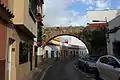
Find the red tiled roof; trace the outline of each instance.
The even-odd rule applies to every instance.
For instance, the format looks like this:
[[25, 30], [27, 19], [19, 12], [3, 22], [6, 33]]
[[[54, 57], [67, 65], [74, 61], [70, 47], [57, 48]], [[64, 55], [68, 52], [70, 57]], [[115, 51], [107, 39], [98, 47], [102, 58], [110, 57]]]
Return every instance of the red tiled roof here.
[[4, 9], [11, 17], [12, 18], [14, 18], [14, 16], [12, 12], [8, 9], [6, 8], [8, 7], [3, 5], [5, 4], [1, 3], [0, 2], [0, 7]]

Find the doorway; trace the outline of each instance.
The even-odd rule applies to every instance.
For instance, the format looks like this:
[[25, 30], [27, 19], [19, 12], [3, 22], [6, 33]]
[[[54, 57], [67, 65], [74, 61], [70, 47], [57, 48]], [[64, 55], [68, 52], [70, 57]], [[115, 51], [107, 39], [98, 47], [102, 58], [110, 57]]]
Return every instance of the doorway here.
[[117, 41], [113, 42], [113, 54], [116, 56], [120, 56], [120, 41]]
[[12, 69], [11, 71], [12, 58], [12, 53], [14, 50], [13, 46], [15, 41], [16, 40], [14, 40], [10, 38], [8, 42], [8, 50], [7, 59], [7, 63], [8, 75], [8, 80], [12, 80], [11, 75], [11, 73]]
[[54, 58], [54, 51], [51, 51], [51, 58]]

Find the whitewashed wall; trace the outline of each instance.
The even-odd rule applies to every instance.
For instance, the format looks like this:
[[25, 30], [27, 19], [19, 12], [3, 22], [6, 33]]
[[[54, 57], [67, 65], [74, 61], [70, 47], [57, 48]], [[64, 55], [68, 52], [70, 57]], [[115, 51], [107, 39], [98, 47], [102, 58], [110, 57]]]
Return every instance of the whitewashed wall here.
[[[110, 42], [108, 43], [107, 41], [107, 50], [108, 54], [113, 54], [113, 42], [116, 41], [120, 41], [120, 30], [119, 30], [115, 33], [110, 33], [109, 36]], [[120, 16], [119, 16], [115, 18], [109, 22], [109, 29], [114, 29], [112, 28], [116, 27], [120, 26]]]
[[105, 17], [107, 17], [107, 20], [108, 22], [115, 18], [116, 16], [120, 15], [120, 10], [88, 10], [87, 13], [87, 23], [95, 23], [91, 21], [96, 20], [98, 20], [105, 21]]
[[[45, 46], [45, 54], [47, 49], [48, 51], [48, 58], [51, 58], [51, 51], [54, 51], [54, 55], [56, 58], [56, 54], [57, 50], [59, 54], [60, 50], [60, 47], [58, 46], [49, 45]], [[58, 54], [58, 56], [59, 56], [59, 55]]]

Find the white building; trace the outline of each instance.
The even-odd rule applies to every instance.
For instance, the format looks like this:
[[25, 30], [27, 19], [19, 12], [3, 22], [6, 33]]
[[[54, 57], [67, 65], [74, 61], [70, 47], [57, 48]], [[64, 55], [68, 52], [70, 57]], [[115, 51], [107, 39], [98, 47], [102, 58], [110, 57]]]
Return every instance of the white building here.
[[[120, 15], [120, 10], [88, 10], [87, 13], [87, 23], [91, 24], [100, 23], [104, 23], [105, 20], [106, 22], [105, 16], [107, 18], [107, 22], [111, 21], [113, 19], [119, 15]], [[93, 22], [93, 20], [98, 20], [101, 22]]]
[[73, 45], [79, 47], [79, 48], [84, 47], [87, 53], [89, 53], [87, 48], [85, 44], [80, 40], [77, 38], [73, 36], [68, 36], [64, 35], [66, 36], [61, 36], [62, 41], [68, 40], [68, 46], [71, 47], [73, 47], [70, 45]]
[[68, 49], [69, 53], [69, 55], [78, 55], [76, 56], [80, 57], [84, 56], [88, 54], [87, 51], [86, 47], [82, 46], [72, 45], [70, 45]]
[[84, 43], [77, 39], [77, 38], [70, 36], [64, 36], [66, 37], [61, 36], [59, 37], [57, 37], [53, 39], [45, 46], [44, 53], [47, 54], [48, 59], [49, 58], [53, 57], [57, 57], [64, 56], [62, 57], [67, 56], [72, 54], [73, 56], [74, 54], [80, 56], [78, 57], [88, 54], [88, 51]]
[[64, 46], [68, 47], [68, 50], [66, 47], [66, 50], [64, 50], [68, 52], [68, 55], [76, 55], [80, 57], [81, 56], [85, 55], [89, 53], [87, 48], [83, 42], [77, 38], [72, 36], [61, 36], [61, 38], [60, 38], [62, 42], [66, 42], [67, 42], [66, 46], [65, 43], [64, 44]]
[[[120, 26], [120, 21], [119, 23], [120, 19], [120, 10], [89, 10], [88, 9], [87, 14], [88, 24], [89, 22], [88, 26], [92, 26], [91, 30], [92, 28], [95, 29], [95, 27], [100, 27], [98, 26], [103, 27], [108, 27], [110, 29], [109, 36], [105, 36], [107, 37], [107, 53], [110, 54], [117, 54], [118, 55], [120, 49], [117, 49], [120, 47], [119, 44], [120, 46], [119, 40], [120, 42], [120, 36], [119, 38], [120, 33], [119, 35], [120, 32], [118, 28], [116, 28], [116, 29], [115, 31], [115, 27], [118, 27]], [[96, 20], [100, 22], [93, 22], [93, 20]], [[108, 26], [105, 24], [108, 23]]]
[[60, 54], [60, 38], [58, 37], [53, 39], [45, 46], [45, 48], [44, 52], [45, 50], [44, 54], [45, 52], [45, 57], [49, 58], [54, 57], [59, 57], [60, 56], [59, 52]]
[[110, 54], [119, 55], [120, 57], [120, 16], [117, 16], [117, 17], [113, 19], [108, 23], [109, 29], [109, 36], [107, 38], [107, 52]]

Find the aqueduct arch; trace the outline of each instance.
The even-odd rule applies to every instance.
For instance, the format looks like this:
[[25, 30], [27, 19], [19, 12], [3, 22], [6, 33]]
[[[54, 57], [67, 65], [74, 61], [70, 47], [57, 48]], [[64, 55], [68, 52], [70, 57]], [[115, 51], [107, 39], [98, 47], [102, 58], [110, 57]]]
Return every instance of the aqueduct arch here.
[[73, 36], [77, 38], [83, 42], [86, 46], [87, 47], [89, 52], [90, 52], [90, 48], [89, 44], [86, 40], [84, 36], [85, 35], [79, 35], [79, 33], [83, 31], [85, 28], [81, 26], [76, 26], [78, 27], [47, 27], [43, 29], [43, 38], [42, 43], [43, 49], [47, 43], [54, 38], [58, 36], [66, 35]]

